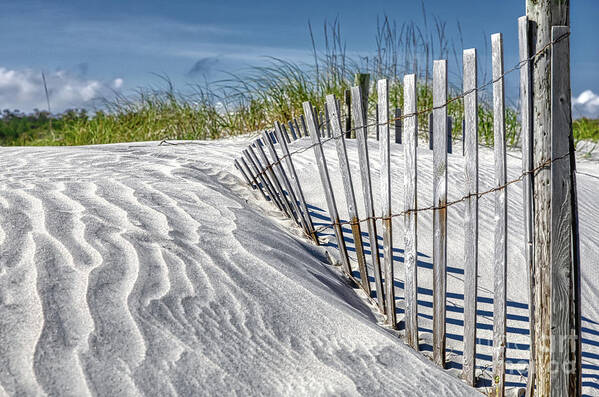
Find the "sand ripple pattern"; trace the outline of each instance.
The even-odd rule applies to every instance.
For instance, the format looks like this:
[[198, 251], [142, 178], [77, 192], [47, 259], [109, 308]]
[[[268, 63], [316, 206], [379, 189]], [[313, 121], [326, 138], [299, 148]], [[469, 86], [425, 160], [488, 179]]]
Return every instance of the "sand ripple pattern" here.
[[467, 395], [475, 392], [410, 351], [398, 339], [376, 324], [370, 310], [327, 264], [323, 252], [291, 232], [285, 220], [269, 216], [228, 167], [233, 154], [247, 142], [159, 149], [154, 145], [116, 145], [74, 148], [0, 148], [0, 394], [17, 395], [85, 396], [148, 395], [162, 396], [191, 395], [424, 395], [433, 388], [441, 396]]

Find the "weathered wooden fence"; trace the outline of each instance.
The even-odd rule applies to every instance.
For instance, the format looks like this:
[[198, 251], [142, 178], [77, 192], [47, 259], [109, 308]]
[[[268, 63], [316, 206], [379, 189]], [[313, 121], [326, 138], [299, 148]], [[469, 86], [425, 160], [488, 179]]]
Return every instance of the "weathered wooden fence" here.
[[[551, 45], [534, 54], [529, 50], [528, 20], [523, 16], [519, 21], [520, 62], [508, 72], [504, 71], [502, 34], [492, 34], [492, 81], [479, 86], [477, 74], [477, 51], [469, 48], [463, 52], [463, 92], [448, 100], [448, 68], [446, 60], [435, 60], [433, 67], [433, 107], [428, 109], [417, 109], [417, 75], [403, 76], [403, 109], [389, 109], [389, 89], [387, 80], [379, 80], [376, 85], [378, 101], [372, 124], [367, 119], [366, 103], [368, 79], [361, 75], [357, 79], [358, 85], [340, 99], [328, 94], [323, 112], [318, 112], [310, 102], [303, 103], [303, 115], [284, 124], [276, 123], [273, 131], [266, 131], [234, 161], [245, 181], [301, 226], [307, 235], [318, 244], [319, 240], [293, 161], [294, 155], [312, 148], [326, 201], [343, 271], [373, 300], [391, 328], [397, 329], [393, 244], [393, 218], [403, 218], [405, 287], [404, 337], [410, 346], [419, 350], [417, 257], [418, 253], [418, 214], [424, 211], [433, 212], [432, 359], [443, 368], [446, 362], [447, 243], [447, 211], [456, 204], [463, 203], [464, 255], [464, 323], [462, 376], [467, 383], [476, 386], [479, 228], [479, 199], [487, 194], [494, 197], [493, 304], [493, 393], [502, 397], [505, 391], [508, 248], [506, 235], [508, 226], [507, 196], [509, 186], [517, 182], [523, 184], [524, 245], [529, 288], [530, 351], [527, 394], [533, 394], [538, 341], [535, 335], [533, 277], [533, 231], [532, 180], [540, 169], [551, 168], [551, 217], [556, 233], [552, 248], [551, 282], [555, 284], [551, 298], [551, 339], [546, 359], [557, 368], [552, 372], [552, 395], [568, 395], [572, 380], [580, 378], [580, 359], [580, 348], [573, 354], [569, 344], [572, 337], [580, 339], [580, 310], [571, 315], [568, 286], [579, 290], [579, 265], [575, 245], [578, 237], [575, 223], [577, 210], [573, 187], [574, 152], [569, 140], [571, 136], [571, 121], [561, 103], [561, 98], [569, 95], [569, 73], [560, 73], [569, 67], [569, 31], [567, 27], [554, 27]], [[553, 152], [550, 160], [533, 168], [531, 120], [532, 112], [530, 63], [550, 48], [553, 65], [552, 84], [553, 95], [552, 130]], [[505, 120], [504, 75], [520, 71], [522, 174], [516, 179], [507, 181]], [[493, 188], [479, 192], [478, 133], [479, 92], [488, 85], [493, 88], [494, 172]], [[452, 120], [448, 117], [447, 104], [463, 99], [464, 111], [462, 142], [464, 174], [463, 197], [448, 202], [448, 152], [452, 151]], [[430, 206], [418, 206], [418, 115], [430, 115], [428, 136], [433, 155], [433, 188]], [[379, 141], [381, 208], [377, 216], [374, 206], [368, 139], [369, 127], [374, 127]], [[346, 142], [351, 137], [356, 139], [365, 218], [359, 219]], [[334, 191], [322, 144], [334, 140], [343, 192]], [[403, 146], [403, 183], [391, 179], [391, 138]], [[354, 242], [359, 278], [354, 276], [342, 225], [349, 225]], [[374, 274], [374, 292], [369, 281], [369, 268], [362, 237], [362, 223], [367, 226], [370, 252], [370, 268]], [[394, 188], [403, 192], [403, 210], [397, 214], [391, 211], [391, 192]], [[344, 195], [349, 221], [340, 220], [336, 195]], [[289, 143], [310, 136], [311, 144], [291, 151]], [[382, 223], [383, 256], [379, 251], [377, 221]]]

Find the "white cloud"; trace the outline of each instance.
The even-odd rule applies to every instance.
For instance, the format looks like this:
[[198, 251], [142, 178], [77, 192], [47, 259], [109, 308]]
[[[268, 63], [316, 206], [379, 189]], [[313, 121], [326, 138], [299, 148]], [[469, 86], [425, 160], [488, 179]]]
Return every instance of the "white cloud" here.
[[573, 101], [574, 117], [580, 117], [599, 118], [599, 95], [595, 94], [590, 90], [586, 90], [577, 97], [573, 97]]
[[[51, 109], [53, 113], [61, 112], [69, 108], [92, 107], [96, 99], [106, 96], [110, 96], [112, 90], [119, 90], [123, 85], [123, 79], [119, 78], [115, 79], [111, 82], [104, 82], [97, 80], [84, 79], [65, 70], [59, 70], [45, 75], [48, 89]], [[11, 70], [0, 66], [0, 109], [17, 109], [24, 112], [30, 112], [34, 109], [47, 110], [47, 105], [41, 71], [31, 69]]]

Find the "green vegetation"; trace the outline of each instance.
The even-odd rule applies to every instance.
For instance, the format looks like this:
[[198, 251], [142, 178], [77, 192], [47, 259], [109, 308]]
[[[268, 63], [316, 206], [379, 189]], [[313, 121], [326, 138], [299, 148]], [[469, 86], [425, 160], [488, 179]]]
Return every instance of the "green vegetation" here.
[[[318, 51], [310, 26], [314, 55], [313, 64], [306, 65], [273, 58], [268, 66], [256, 67], [222, 81], [205, 86], [196, 86], [191, 94], [178, 92], [168, 80], [163, 90], [141, 90], [131, 97], [118, 96], [105, 102], [101, 109], [90, 115], [83, 110], [71, 110], [57, 116], [38, 111], [28, 115], [17, 112], [4, 111], [0, 120], [0, 145], [77, 145], [172, 139], [214, 139], [272, 127], [275, 121], [283, 122], [300, 115], [303, 101], [310, 101], [321, 111], [327, 94], [334, 94], [341, 99], [353, 84], [354, 74], [360, 72], [371, 74], [371, 91], [369, 102], [369, 113], [373, 116], [376, 102], [375, 81], [386, 77], [390, 82], [390, 101], [392, 107], [403, 107], [403, 89], [400, 77], [407, 73], [416, 73], [418, 77], [418, 109], [432, 108], [432, 80], [430, 74], [432, 59], [453, 59], [453, 69], [460, 65], [461, 53], [447, 39], [446, 24], [437, 19], [430, 30], [426, 24], [427, 16], [424, 12], [424, 23], [406, 23], [399, 28], [386, 18], [381, 22], [377, 21], [376, 50], [373, 56], [355, 60], [347, 56], [339, 22], [335, 21], [324, 25], [324, 50]], [[479, 97], [479, 131], [481, 144], [493, 144], [493, 120], [489, 92], [483, 90]], [[576, 140], [585, 139], [599, 141], [599, 121], [582, 119], [574, 122]], [[514, 105], [506, 108], [506, 132], [509, 145], [516, 145], [519, 140], [518, 110]], [[448, 106], [448, 114], [455, 119], [453, 134], [457, 138], [462, 135], [463, 102], [455, 99]], [[418, 117], [423, 137], [428, 127], [427, 113]], [[450, 88], [450, 98], [461, 95], [461, 82]], [[478, 81], [486, 82], [488, 77], [483, 75]]]

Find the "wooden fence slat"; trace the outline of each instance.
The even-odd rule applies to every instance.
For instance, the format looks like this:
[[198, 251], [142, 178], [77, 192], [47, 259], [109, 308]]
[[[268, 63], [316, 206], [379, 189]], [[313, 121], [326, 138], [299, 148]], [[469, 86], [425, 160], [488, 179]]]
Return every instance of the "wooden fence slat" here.
[[235, 166], [239, 171], [248, 185], [253, 187], [253, 186], [245, 171], [243, 169], [237, 159], [235, 159], [234, 162]]
[[570, 136], [572, 132], [569, 52], [569, 38], [557, 40], [570, 32], [568, 26], [552, 26], [551, 75], [551, 243], [550, 263], [551, 275], [550, 358], [552, 364], [550, 374], [551, 396], [577, 396], [579, 374], [569, 372], [578, 367], [576, 358], [570, 354], [577, 349], [571, 349], [576, 337], [580, 338], [580, 334], [576, 334], [575, 325], [576, 319], [571, 317], [574, 310], [573, 303], [576, 299], [574, 293], [577, 281], [572, 279], [573, 264], [572, 259], [572, 220], [571, 173], [569, 153], [570, 149]]
[[278, 208], [282, 211], [288, 216], [291, 215], [287, 213], [286, 209], [277, 193], [275, 192], [274, 187], [265, 169], [261, 163], [258, 159], [253, 149], [252, 144], [246, 148], [246, 152], [250, 161], [254, 164], [259, 177], [263, 182], [266, 189], [272, 201], [276, 204]]
[[452, 138], [453, 122], [453, 118], [448, 116], [447, 121], [448, 124], [447, 129], [447, 149], [449, 154], [453, 153], [452, 152]]
[[401, 144], [402, 142], [402, 131], [401, 108], [396, 108], [394, 113], [395, 115], [394, 125], [395, 139], [395, 143]]
[[465, 190], [464, 194], [470, 197], [465, 202], [464, 227], [465, 236], [464, 259], [464, 341], [463, 378], [471, 385], [475, 385], [476, 329], [477, 291], [478, 249], [478, 115], [478, 92], [474, 90], [477, 86], [477, 71], [476, 48], [463, 51], [463, 90], [465, 94], [464, 99], [465, 128]]
[[[272, 166], [262, 146], [262, 142], [259, 140], [255, 140], [255, 146], [260, 158], [265, 165], [266, 171], [273, 185], [275, 193], [279, 195], [280, 200], [284, 207], [290, 218], [294, 219], [298, 224], [299, 222], [292, 206], [295, 201], [293, 195], [289, 188], [285, 187], [288, 195], [285, 194], [285, 190], [282, 184], [284, 179], [279, 170], [281, 164], [276, 162], [274, 166]], [[273, 163], [277, 161], [273, 158]]]
[[[351, 88], [351, 94], [352, 112], [354, 119], [354, 126], [355, 136], [357, 140], [360, 171], [365, 208], [367, 220], [370, 248], [375, 280], [375, 285], [377, 297], [377, 302], [382, 312], [387, 313], [388, 318], [392, 326], [396, 327], [395, 315], [394, 288], [390, 291], [384, 290], [383, 285], [377, 234], [376, 222], [374, 219], [374, 209], [372, 189], [367, 141], [366, 140], [367, 130], [364, 115], [361, 87], [357, 86]], [[392, 300], [394, 306], [390, 307], [384, 302]], [[393, 300], [388, 297], [389, 291], [393, 295]]]
[[362, 287], [370, 297], [371, 292], [361, 233], [361, 229], [359, 221], [356, 202], [346, 148], [344, 134], [341, 128], [341, 121], [339, 108], [334, 95], [327, 95], [326, 99], [328, 112], [329, 113], [332, 133], [335, 138], [336, 149], [339, 162], [339, 169], [341, 174], [351, 227], [352, 233], [354, 240]]
[[247, 148], [243, 152], [243, 153], [248, 161], [247, 164], [249, 164], [257, 184], [264, 198], [268, 201], [272, 201], [277, 207], [277, 208], [281, 209], [278, 202], [271, 196], [266, 185], [266, 181], [265, 181], [263, 176], [252, 159]]
[[[299, 202], [300, 208], [301, 209], [300, 213], [303, 218], [309, 234], [317, 245], [319, 245], [319, 241], [307, 206], [304, 194], [291, 157], [288, 148], [286, 141], [282, 137], [282, 132], [281, 128], [278, 128], [278, 121], [275, 125], [275, 132], [277, 135], [278, 139], [289, 173], [292, 185], [295, 192], [295, 196]], [[272, 148], [274, 155], [275, 161], [280, 161], [273, 144], [273, 141], [267, 140], [267, 144]]]
[[303, 106], [308, 128], [310, 134], [317, 163], [317, 166], [325, 194], [326, 200], [337, 241], [342, 265], [344, 270], [347, 274], [351, 274], [351, 269], [348, 255], [338, 213], [337, 208], [324, 153], [321, 145], [320, 134], [314, 110], [310, 102], [304, 102]]
[[286, 127], [285, 124], [280, 124], [284, 136], [287, 142], [287, 143], [291, 143], [291, 140], [289, 132], [288, 132]]
[[[245, 168], [247, 173], [250, 178], [251, 185], [254, 189], [258, 189], [263, 195], [263, 193], [260, 187], [259, 188], [259, 183], [257, 179], [257, 176], [255, 176], [245, 160], [242, 155], [242, 157], [240, 157], [240, 162]], [[268, 200], [265, 195], [263, 199]]]
[[[494, 193], [495, 209], [494, 264], [493, 271], [494, 275], [493, 344], [493, 372], [494, 388], [497, 397], [503, 397], [505, 388], [506, 333], [507, 299], [506, 291], [507, 275], [507, 187]], [[504, 186], [507, 181], [506, 155], [505, 116], [503, 49], [503, 39], [501, 33], [491, 35], [492, 47], [493, 102], [494, 147], [495, 167], [495, 187]]]
[[519, 44], [519, 60], [523, 62], [520, 72], [520, 96], [522, 152], [523, 192], [524, 226], [525, 234], [525, 244], [524, 255], [526, 263], [529, 293], [529, 318], [530, 348], [526, 394], [529, 397], [533, 395], [535, 372], [535, 351], [534, 290], [533, 231], [533, 202], [532, 198], [533, 186], [532, 176], [529, 174], [533, 168], [532, 143], [532, 106], [531, 73], [530, 64], [528, 60], [530, 51], [528, 34], [529, 28], [528, 18], [524, 16], [518, 19]]
[[379, 103], [375, 104], [375, 126], [376, 140], [378, 141], [380, 140], [380, 136], [379, 113]]
[[[406, 337], [409, 343], [414, 349], [419, 350], [418, 325], [418, 294], [417, 271], [417, 212], [408, 212], [404, 217], [404, 235], [405, 249], [404, 253], [405, 277], [405, 311]], [[418, 120], [416, 115], [405, 117], [404, 123], [405, 131], [404, 154], [404, 211], [417, 210], [417, 151], [416, 142], [418, 138]], [[404, 115], [416, 114], [417, 109], [417, 87], [415, 74], [404, 75]]]
[[435, 60], [433, 66], [433, 107], [432, 128], [434, 132], [433, 139], [433, 205], [438, 208], [433, 211], [433, 351], [434, 361], [443, 368], [445, 364], [446, 322], [447, 252], [447, 202], [447, 125], [447, 94], [448, 90], [447, 73], [447, 60]]
[[329, 139], [330, 138], [332, 133], [331, 130], [330, 121], [330, 117], [329, 112], [327, 107], [325, 106], [324, 112], [325, 118], [326, 131], [326, 135]]
[[381, 166], [380, 172], [382, 229], [383, 233], [383, 255], [386, 298], [387, 316], [393, 328], [396, 328], [395, 299], [393, 256], [392, 220], [391, 189], [390, 154], [389, 102], [388, 79], [382, 79], [377, 82], [377, 88], [378, 102], [376, 108], [377, 133], [380, 133], [381, 139], [379, 142], [380, 158]]
[[429, 139], [429, 150], [433, 150], [433, 146], [434, 138], [433, 133], [434, 135], [433, 128], [433, 113], [431, 112], [428, 117], [429, 121], [428, 125]]

